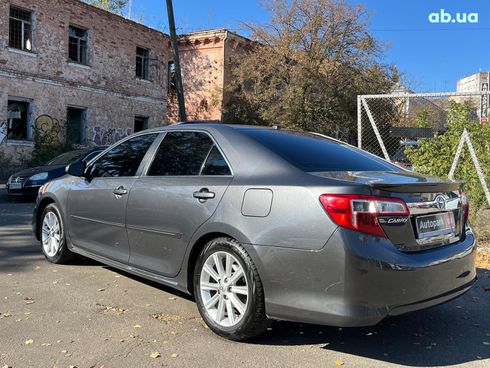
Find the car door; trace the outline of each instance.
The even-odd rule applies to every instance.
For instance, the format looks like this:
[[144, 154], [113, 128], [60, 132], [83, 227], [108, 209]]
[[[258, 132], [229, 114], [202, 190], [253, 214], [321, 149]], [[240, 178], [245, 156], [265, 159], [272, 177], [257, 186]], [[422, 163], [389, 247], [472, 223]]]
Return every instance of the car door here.
[[158, 149], [152, 162], [148, 164], [147, 173], [136, 180], [131, 190], [128, 202], [126, 221], [131, 253], [129, 264], [133, 266], [169, 277], [175, 276], [179, 271], [190, 239], [199, 226], [212, 216], [232, 179], [232, 172], [222, 152], [208, 133], [195, 131], [171, 131], [166, 134]]
[[129, 258], [129, 247], [125, 223], [126, 206], [129, 192], [138, 175], [143, 158], [158, 135], [157, 133], [139, 135], [128, 139], [116, 146], [92, 163], [88, 169], [90, 178], [78, 178], [78, 182], [70, 190], [67, 204], [69, 225], [68, 229], [71, 240], [75, 246], [117, 261], [127, 263]]

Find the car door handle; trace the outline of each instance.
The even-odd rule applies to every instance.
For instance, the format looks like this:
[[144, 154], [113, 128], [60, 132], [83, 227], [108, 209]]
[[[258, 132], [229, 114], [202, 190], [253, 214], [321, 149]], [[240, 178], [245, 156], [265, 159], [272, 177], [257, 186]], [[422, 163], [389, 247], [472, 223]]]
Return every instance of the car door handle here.
[[210, 192], [207, 188], [204, 188], [199, 191], [197, 191], [193, 193], [193, 197], [199, 199], [201, 202], [206, 201], [206, 200], [215, 198], [215, 194], [214, 192]]
[[127, 188], [126, 190], [123, 186], [119, 186], [118, 188], [113, 191], [113, 192], [116, 196], [120, 196], [125, 195], [128, 193]]

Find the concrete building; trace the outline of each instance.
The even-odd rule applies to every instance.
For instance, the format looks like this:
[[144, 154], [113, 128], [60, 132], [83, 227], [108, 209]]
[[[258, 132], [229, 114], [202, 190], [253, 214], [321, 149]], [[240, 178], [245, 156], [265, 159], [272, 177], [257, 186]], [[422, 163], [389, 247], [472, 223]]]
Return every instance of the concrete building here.
[[0, 155], [12, 162], [19, 161], [28, 156], [34, 147], [33, 138], [36, 129], [45, 129], [58, 125], [62, 127], [60, 139], [68, 138], [77, 145], [108, 144], [136, 131], [155, 126], [167, 124], [167, 103], [168, 65], [170, 50], [168, 46], [169, 37], [165, 34], [76, 0], [1, 0], [0, 5]]
[[[457, 92], [465, 93], [490, 92], [490, 72], [480, 72], [461, 79], [457, 81]], [[453, 99], [458, 102], [469, 102], [474, 106], [481, 124], [487, 124], [490, 114], [490, 103], [488, 94], [482, 94], [481, 96], [467, 97], [457, 97]]]
[[481, 92], [483, 83], [489, 83], [490, 79], [490, 72], [480, 72], [463, 78], [457, 81], [457, 87], [456, 91], [464, 93], [471, 92]]

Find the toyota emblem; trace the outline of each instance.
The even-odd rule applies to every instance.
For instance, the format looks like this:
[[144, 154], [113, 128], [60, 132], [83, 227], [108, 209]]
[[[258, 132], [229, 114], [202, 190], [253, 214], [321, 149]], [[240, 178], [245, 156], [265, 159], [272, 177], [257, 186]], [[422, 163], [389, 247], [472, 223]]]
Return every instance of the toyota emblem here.
[[446, 208], [446, 202], [445, 198], [441, 195], [440, 195], [436, 197], [435, 201], [437, 208], [441, 210]]

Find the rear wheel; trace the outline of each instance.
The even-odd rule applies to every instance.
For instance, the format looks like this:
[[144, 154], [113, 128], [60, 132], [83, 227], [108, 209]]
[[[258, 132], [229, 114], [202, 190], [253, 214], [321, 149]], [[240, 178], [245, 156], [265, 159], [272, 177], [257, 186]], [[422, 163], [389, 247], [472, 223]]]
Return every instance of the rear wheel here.
[[43, 253], [48, 261], [58, 264], [59, 263], [65, 263], [74, 258], [74, 254], [68, 250], [66, 243], [64, 227], [62, 219], [59, 211], [55, 204], [49, 204], [44, 210], [41, 219], [41, 242]]
[[236, 240], [228, 238], [219, 238], [209, 242], [202, 252], [195, 269], [194, 280], [194, 292], [200, 313], [209, 328], [219, 335], [232, 340], [244, 340], [262, 333], [270, 323], [265, 314], [264, 291], [258, 272], [250, 257], [245, 250]]

